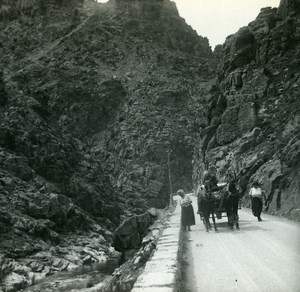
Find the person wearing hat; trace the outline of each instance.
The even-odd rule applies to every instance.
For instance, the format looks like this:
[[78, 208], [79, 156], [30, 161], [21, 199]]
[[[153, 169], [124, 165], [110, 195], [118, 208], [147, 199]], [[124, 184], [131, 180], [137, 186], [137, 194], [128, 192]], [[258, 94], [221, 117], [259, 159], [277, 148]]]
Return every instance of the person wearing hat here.
[[186, 230], [191, 231], [191, 230], [190, 226], [195, 225], [195, 223], [194, 210], [192, 205], [192, 201], [189, 195], [185, 194], [183, 190], [181, 189], [177, 191], [177, 193], [180, 197], [179, 200], [181, 207], [181, 221], [183, 230]]
[[262, 207], [263, 206], [262, 197], [263, 196], [262, 191], [258, 182], [256, 181], [254, 181], [250, 190], [249, 194], [251, 199], [251, 203], [252, 211], [253, 215], [258, 218], [258, 221], [262, 221], [261, 217]]
[[203, 183], [206, 189], [206, 191], [211, 192], [217, 191], [219, 190], [217, 176], [216, 178], [217, 172], [217, 171], [216, 167], [212, 165], [212, 166], [209, 167], [209, 170], [204, 171], [203, 179]]

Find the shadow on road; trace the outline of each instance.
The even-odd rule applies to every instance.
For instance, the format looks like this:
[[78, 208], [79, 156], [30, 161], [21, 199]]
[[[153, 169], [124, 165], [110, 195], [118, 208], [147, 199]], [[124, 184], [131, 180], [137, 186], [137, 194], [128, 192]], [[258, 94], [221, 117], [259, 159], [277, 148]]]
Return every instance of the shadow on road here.
[[[251, 231], [272, 231], [269, 229], [267, 229], [263, 227], [263, 222], [259, 223], [261, 226], [254, 225], [253, 222], [245, 220], [240, 220], [239, 223], [240, 230], [239, 230], [236, 232]], [[220, 230], [218, 231], [233, 232], [233, 231], [228, 229], [228, 227], [227, 222], [222, 222], [216, 225]], [[234, 230], [235, 232], [236, 230], [236, 229]]]
[[[241, 233], [251, 231], [272, 231], [272, 230], [264, 228], [263, 223], [264, 222], [260, 222], [261, 226], [254, 225], [252, 221], [244, 220], [240, 220], [239, 222], [240, 230], [235, 230], [237, 229], [231, 230], [228, 227], [228, 223], [226, 222], [216, 222], [217, 228], [218, 228], [218, 232], [227, 233], [233, 233], [231, 232]], [[203, 223], [199, 224], [195, 230], [196, 231], [205, 231]], [[212, 227], [212, 230], [211, 228], [210, 232], [215, 232]], [[211, 222], [211, 224], [213, 228], [213, 224]], [[200, 225], [200, 229], [199, 227]], [[203, 226], [203, 230], [202, 228]]]
[[185, 232], [183, 235], [183, 248], [182, 252], [180, 256], [181, 268], [181, 286], [179, 291], [190, 292], [197, 292], [196, 285], [196, 276], [195, 272], [196, 270], [194, 264], [193, 258], [192, 251], [190, 236], [190, 232]]

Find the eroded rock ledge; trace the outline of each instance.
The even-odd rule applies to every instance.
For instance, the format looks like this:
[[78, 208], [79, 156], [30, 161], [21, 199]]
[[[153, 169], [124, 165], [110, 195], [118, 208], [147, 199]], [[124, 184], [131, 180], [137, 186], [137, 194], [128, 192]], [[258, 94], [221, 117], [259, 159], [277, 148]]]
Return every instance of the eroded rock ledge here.
[[299, 109], [300, 53], [299, 12], [300, 2], [283, 0], [278, 8], [263, 8], [257, 18], [247, 26], [242, 28], [236, 33], [227, 37], [226, 41], [222, 47], [217, 48], [217, 52], [223, 56], [218, 71], [218, 77], [205, 94], [207, 103], [202, 101], [202, 105], [208, 106], [204, 116], [205, 123], [200, 131], [194, 152], [194, 185], [200, 185], [204, 168], [211, 164], [218, 167], [220, 180], [224, 180], [227, 170], [234, 171], [237, 175], [241, 192], [244, 197], [244, 205], [249, 206], [248, 190], [253, 180], [258, 180], [265, 192], [267, 200], [265, 210], [272, 214], [285, 216], [291, 219], [300, 220], [299, 173], [300, 166], [299, 145], [300, 122]]

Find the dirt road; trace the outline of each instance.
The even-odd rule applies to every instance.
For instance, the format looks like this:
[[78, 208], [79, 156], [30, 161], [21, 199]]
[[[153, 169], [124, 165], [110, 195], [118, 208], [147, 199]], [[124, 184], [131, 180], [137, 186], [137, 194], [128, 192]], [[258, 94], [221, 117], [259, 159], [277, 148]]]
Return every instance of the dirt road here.
[[[234, 291], [251, 292], [300, 292], [300, 223], [295, 222], [273, 216], [262, 214], [263, 222], [258, 222], [249, 209], [243, 209], [239, 211], [240, 223], [240, 230], [230, 231], [227, 227], [227, 217], [217, 220], [218, 233], [213, 230], [207, 233], [198, 215], [195, 213], [197, 226], [193, 226], [191, 232], [185, 231], [184, 236], [185, 243], [184, 250], [183, 278], [185, 285], [182, 292], [194, 292], [198, 291], [209, 292], [230, 292]], [[196, 200], [194, 197], [194, 211], [197, 213]]]

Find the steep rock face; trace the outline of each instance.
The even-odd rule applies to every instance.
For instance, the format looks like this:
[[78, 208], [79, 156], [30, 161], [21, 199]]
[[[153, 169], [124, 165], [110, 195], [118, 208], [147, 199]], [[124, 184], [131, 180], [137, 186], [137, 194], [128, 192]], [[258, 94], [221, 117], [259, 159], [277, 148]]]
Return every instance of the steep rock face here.
[[[261, 182], [267, 198], [266, 210], [274, 214], [285, 215], [299, 220], [299, 184], [297, 180], [299, 171], [299, 113], [300, 105], [299, 101], [300, 55], [300, 24], [299, 19], [298, 1], [282, 1], [279, 9], [263, 8], [257, 18], [246, 27], [242, 28], [235, 34], [228, 37], [223, 47], [223, 63], [219, 69], [219, 76], [215, 88], [215, 103], [211, 103], [207, 116], [211, 115], [209, 111], [215, 111], [214, 118], [204, 130], [199, 138], [200, 148], [196, 146], [195, 153], [194, 183], [200, 184], [204, 166], [210, 164], [215, 164], [219, 170], [220, 180], [224, 179], [227, 170], [234, 170], [238, 175], [241, 192], [245, 195], [251, 183], [256, 179]], [[223, 107], [218, 106], [220, 99], [226, 99]], [[249, 205], [249, 200], [246, 196], [245, 204]]]
[[[167, 149], [172, 149], [171, 161], [175, 184], [174, 189], [181, 186], [189, 188], [191, 174], [190, 165], [192, 145], [191, 131], [185, 127], [189, 120], [188, 102], [192, 93], [197, 91], [197, 87], [212, 74], [212, 68], [208, 67], [208, 59], [211, 54], [207, 39], [201, 38], [179, 17], [176, 8], [168, 1], [132, 1], [124, 2], [112, 1], [98, 9], [97, 14], [87, 17], [81, 16], [81, 23], [74, 29], [63, 25], [57, 33], [58, 40], [39, 38], [35, 41], [44, 41], [48, 44], [43, 50], [22, 52], [15, 56], [17, 60], [11, 69], [14, 73], [11, 77], [22, 91], [33, 99], [36, 104], [35, 109], [43, 118], [54, 117], [63, 134], [71, 134], [83, 142], [83, 148], [88, 149], [93, 157], [100, 160], [103, 166], [111, 175], [111, 181], [120, 193], [119, 200], [124, 209], [133, 205], [136, 212], [143, 212], [146, 206], [156, 205], [162, 208], [167, 200]], [[48, 35], [48, 25], [36, 28], [39, 32]], [[5, 45], [4, 52], [8, 49]]]
[[[0, 24], [0, 64], [4, 69], [0, 81], [0, 188], [1, 236], [0, 251], [6, 264], [0, 272], [6, 284], [17, 280], [15, 287], [31, 284], [33, 278], [98, 260], [108, 255], [111, 232], [119, 223], [121, 219], [144, 213], [150, 206], [165, 207], [169, 200], [169, 188], [167, 158], [167, 150], [171, 150], [170, 161], [173, 190], [191, 187], [191, 164], [193, 143], [197, 125], [203, 123], [202, 118], [190, 119], [191, 110], [197, 113], [198, 109], [193, 107], [193, 100], [200, 98], [198, 92], [204, 89], [214, 73], [214, 66], [209, 66], [212, 55], [206, 39], [201, 37], [180, 18], [174, 5], [168, 1], [111, 1], [105, 5], [86, 3], [83, 8], [74, 2], [45, 2], [47, 10], [29, 14], [14, 8], [13, 1], [5, 1], [1, 8], [10, 4], [11, 10]], [[89, 238], [93, 238], [89, 249], [81, 250]], [[26, 1], [33, 11], [39, 1]], [[21, 238], [25, 238], [23, 247], [19, 248]], [[64, 250], [68, 243], [73, 247], [68, 251]], [[51, 257], [59, 259], [55, 263], [51, 263]], [[16, 265], [9, 265], [14, 258]]]
[[[196, 32], [191, 29], [179, 15], [176, 6], [174, 2], [162, 0], [150, 1], [143, 0], [141, 1], [135, 1], [127, 0], [123, 1], [119, 0], [115, 0], [111, 2], [114, 3], [117, 10], [122, 11], [121, 15], [129, 18], [127, 22], [126, 21], [125, 27], [130, 29], [135, 36], [149, 40], [151, 39], [160, 43], [170, 49], [182, 50], [188, 53], [206, 55], [210, 54], [210, 50], [207, 38], [199, 37]], [[153, 23], [158, 21], [158, 23]]]
[[46, 15], [50, 11], [52, 7], [65, 7], [77, 9], [78, 7], [82, 7], [84, 0], [73, 0], [69, 1], [63, 0], [18, 0], [14, 1], [8, 0], [0, 0], [0, 21], [7, 21], [20, 18], [24, 16], [33, 17], [40, 15]]
[[[0, 44], [0, 63], [3, 69], [0, 79], [0, 262], [4, 264], [0, 270], [0, 275], [18, 288], [30, 284], [34, 278], [101, 259], [111, 252], [108, 247], [113, 231], [122, 219], [143, 214], [150, 206], [165, 207], [169, 199], [168, 152], [170, 161], [172, 192], [181, 187], [189, 191], [192, 184], [192, 164], [194, 185], [200, 184], [204, 166], [212, 163], [218, 166], [221, 180], [229, 168], [238, 172], [240, 188], [244, 194], [254, 179], [261, 180], [267, 196], [267, 208], [271, 212], [297, 218], [299, 214], [299, 94], [299, 16], [298, 1], [283, 1], [278, 9], [264, 8], [255, 21], [227, 38], [226, 43], [212, 54], [206, 38], [199, 37], [180, 17], [173, 3], [166, 0], [139, 1], [115, 0], [100, 5], [89, 1], [45, 1], [46, 6], [38, 8], [40, 1], [20, 1], [22, 9], [16, 8], [13, 1], [1, 1]], [[141, 235], [134, 247], [140, 244], [144, 230], [139, 230]], [[216, 67], [219, 62], [220, 66], [216, 77]]]
[[300, 9], [300, 1], [298, 0], [281, 0], [280, 5], [278, 11], [279, 16], [284, 17], [285, 17], [292, 13], [299, 13]]

